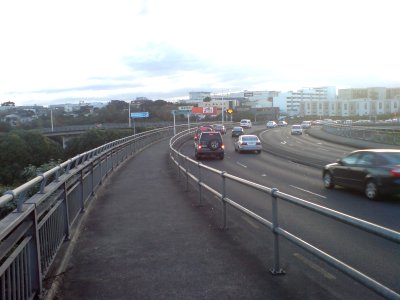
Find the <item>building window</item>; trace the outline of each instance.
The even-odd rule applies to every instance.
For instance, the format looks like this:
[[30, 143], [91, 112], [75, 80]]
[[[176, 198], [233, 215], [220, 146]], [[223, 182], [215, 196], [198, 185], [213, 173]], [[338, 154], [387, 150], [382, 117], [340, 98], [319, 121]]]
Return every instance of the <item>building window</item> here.
[[346, 110], [347, 110], [347, 104], [344, 104], [343, 109]]
[[368, 107], [367, 103], [365, 103], [364, 108], [367, 109]]
[[379, 102], [379, 109], [382, 109], [382, 102]]
[[397, 109], [397, 102], [394, 102], [394, 108]]

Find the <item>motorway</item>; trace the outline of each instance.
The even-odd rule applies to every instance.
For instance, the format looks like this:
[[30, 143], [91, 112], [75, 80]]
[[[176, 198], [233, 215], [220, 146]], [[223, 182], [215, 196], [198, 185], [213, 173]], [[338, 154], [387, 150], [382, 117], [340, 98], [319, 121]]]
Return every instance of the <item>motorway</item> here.
[[[316, 139], [306, 134], [299, 136], [291, 136], [289, 127], [270, 129], [260, 126], [256, 126], [251, 129], [247, 129], [245, 133], [256, 133], [263, 142], [263, 152], [259, 154], [252, 153], [240, 154], [234, 151], [233, 142], [229, 132], [224, 136], [225, 152], [225, 160], [204, 159], [200, 162], [213, 168], [225, 171], [229, 173], [297, 197], [396, 231], [400, 231], [400, 198], [394, 198], [376, 202], [368, 201], [362, 193], [338, 188], [330, 190], [323, 188], [321, 168], [324, 164], [333, 162], [356, 148], [340, 145]], [[290, 204], [284, 202], [279, 204], [279, 222], [281, 227], [335, 257], [400, 293], [400, 254], [397, 245]], [[290, 269], [291, 264], [303, 264], [312, 271], [307, 276], [316, 281], [327, 280], [332, 288], [347, 292], [352, 296], [357, 295], [371, 299], [371, 295], [363, 288], [342, 276], [338, 272], [289, 243], [283, 243], [282, 250], [286, 268]], [[232, 209], [229, 213], [228, 228], [245, 228], [233, 238], [247, 244], [250, 250], [262, 255], [263, 248], [258, 241], [266, 239], [266, 231], [257, 224]], [[271, 220], [270, 199], [264, 194], [227, 182], [227, 196], [266, 219]], [[215, 174], [202, 175], [203, 181], [219, 191], [222, 179]], [[194, 159], [193, 142], [189, 141], [182, 146], [181, 152]], [[197, 169], [193, 168], [192, 172], [196, 174]]]

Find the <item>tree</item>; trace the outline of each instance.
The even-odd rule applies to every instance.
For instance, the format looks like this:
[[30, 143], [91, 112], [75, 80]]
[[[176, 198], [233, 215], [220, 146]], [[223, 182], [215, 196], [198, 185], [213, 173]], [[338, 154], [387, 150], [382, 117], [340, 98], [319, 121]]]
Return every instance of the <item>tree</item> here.
[[212, 100], [210, 96], [208, 96], [204, 98], [203, 101], [204, 102], [211, 102]]
[[1, 106], [14, 107], [15, 107], [15, 103], [10, 101], [6, 102], [5, 102], [1, 104]]

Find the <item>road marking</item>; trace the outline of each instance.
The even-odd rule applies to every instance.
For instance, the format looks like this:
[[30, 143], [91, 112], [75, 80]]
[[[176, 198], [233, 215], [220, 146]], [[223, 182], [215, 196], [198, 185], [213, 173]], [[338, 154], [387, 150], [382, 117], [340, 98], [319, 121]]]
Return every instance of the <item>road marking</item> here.
[[319, 197], [326, 199], [326, 197], [322, 195], [317, 194], [307, 190], [303, 189], [302, 188], [291, 185], [290, 186], [292, 187], [299, 190], [306, 192]]
[[284, 141], [282, 142], [280, 143], [282, 144], [286, 144], [288, 142]]
[[267, 174], [263, 174], [260, 176], [265, 177], [267, 176]]
[[328, 272], [324, 269], [298, 253], [294, 253], [293, 256], [294, 256], [307, 265], [314, 270], [320, 273], [321, 275], [330, 280], [335, 280], [336, 278], [335, 276]]
[[247, 166], [243, 164], [239, 163], [241, 162], [236, 162], [237, 164], [245, 168], [247, 168]]
[[249, 224], [256, 229], [259, 229], [260, 227], [255, 222], [251, 220], [247, 217], [246, 216], [242, 216], [243, 221], [244, 220]]

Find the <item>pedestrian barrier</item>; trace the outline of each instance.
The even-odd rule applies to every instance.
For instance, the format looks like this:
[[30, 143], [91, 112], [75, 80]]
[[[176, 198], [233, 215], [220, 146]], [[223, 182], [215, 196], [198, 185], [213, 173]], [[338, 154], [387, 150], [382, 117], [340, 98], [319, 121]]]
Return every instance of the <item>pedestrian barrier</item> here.
[[[193, 136], [193, 130], [185, 130], [170, 139], [170, 158], [177, 168], [179, 178], [183, 174], [187, 190], [192, 182], [199, 194], [199, 205], [203, 200], [203, 193], [207, 191], [220, 201], [222, 205], [222, 228], [226, 228], [227, 224], [227, 205], [246, 215], [271, 230], [273, 237], [273, 265], [270, 270], [272, 274], [283, 274], [285, 270], [281, 269], [279, 240], [282, 237], [305, 250], [382, 296], [388, 299], [400, 299], [399, 290], [395, 291], [334, 257], [280, 226], [278, 217], [279, 213], [278, 204], [282, 202], [289, 203], [334, 220], [351, 226], [368, 233], [372, 234], [385, 240], [393, 242], [397, 247], [397, 253], [400, 253], [400, 233], [383, 227], [310, 202], [281, 192], [275, 188], [270, 188], [210, 167], [182, 154], [179, 150], [180, 146]], [[227, 181], [234, 185], [238, 184], [249, 188], [253, 191], [261, 192], [265, 197], [269, 197], [271, 206], [271, 212], [270, 219], [261, 216], [243, 205], [244, 201], [238, 198], [232, 199], [235, 195], [228, 196]], [[207, 185], [205, 178], [212, 178]]]
[[[81, 154], [40, 175], [28, 182], [4, 194], [0, 199], [0, 207], [12, 201], [16, 203], [16, 210], [0, 220], [0, 299], [7, 300], [41, 298], [43, 294], [43, 283], [63, 242], [70, 239], [77, 220], [84, 213], [85, 208], [95, 192], [107, 177], [124, 161], [158, 141], [173, 136], [174, 128], [170, 126], [137, 134], [111, 142]], [[178, 126], [178, 131], [188, 126]]]

